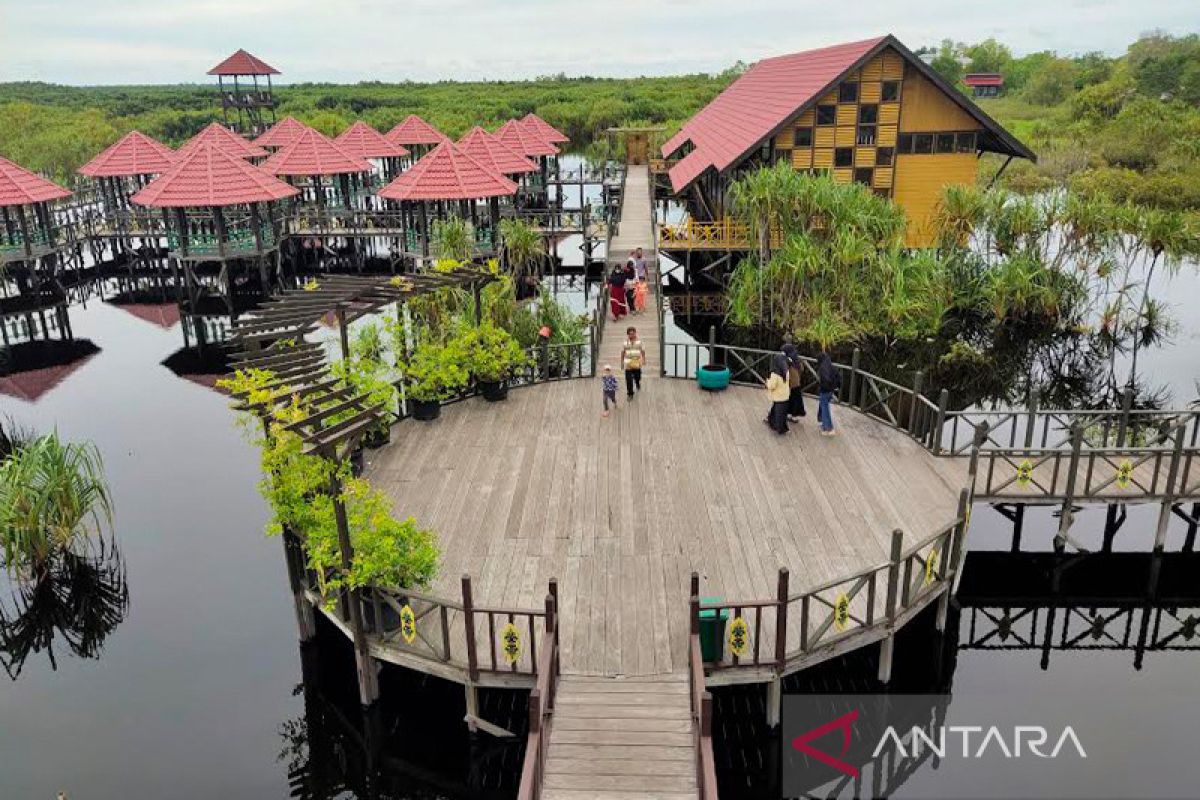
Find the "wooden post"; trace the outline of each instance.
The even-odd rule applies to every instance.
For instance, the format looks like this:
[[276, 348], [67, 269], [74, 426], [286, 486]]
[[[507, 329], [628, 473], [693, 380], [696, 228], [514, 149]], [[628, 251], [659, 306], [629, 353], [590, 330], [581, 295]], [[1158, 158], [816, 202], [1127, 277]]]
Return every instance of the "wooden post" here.
[[779, 673], [775, 673], [767, 684], [766, 715], [769, 728], [776, 728], [780, 724], [782, 709], [782, 681]]
[[786, 659], [787, 619], [789, 595], [789, 583], [790, 573], [787, 567], [779, 568], [777, 587], [776, 632], [775, 660], [777, 672], [781, 674], [784, 668]]
[[914, 375], [910, 408], [908, 423], [908, 430], [911, 436], [917, 434], [916, 426], [917, 414], [919, 406], [919, 400], [923, 387], [924, 373], [920, 369]]
[[1071, 453], [1066, 476], [1065, 495], [1061, 510], [1059, 526], [1055, 539], [1056, 545], [1061, 545], [1065, 540], [1072, 522], [1073, 514], [1073, 504], [1077, 474], [1080, 460], [1083, 438], [1083, 428], [1078, 426], [1073, 426], [1071, 432]]
[[340, 306], [335, 309], [335, 315], [339, 331], [342, 356], [344, 360], [349, 361], [350, 357], [350, 349], [348, 335], [348, 330], [345, 317], [345, 311], [344, 307]]
[[593, 309], [591, 315], [591, 322], [588, 329], [589, 339], [589, 345], [591, 361], [591, 368], [593, 377], [597, 374], [597, 367], [598, 357], [596, 332], [597, 334], [597, 311]]
[[1176, 427], [1174, 445], [1170, 459], [1164, 493], [1157, 525], [1154, 546], [1154, 554], [1161, 554], [1164, 549], [1166, 537], [1175, 496], [1180, 464], [1181, 464], [1184, 441], [1184, 424]]
[[932, 437], [932, 452], [934, 456], [941, 455], [943, 434], [949, 400], [949, 393], [948, 389], [943, 388], [939, 395], [938, 409], [934, 425], [934, 429]]
[[1123, 447], [1125, 443], [1128, 432], [1128, 426], [1130, 414], [1132, 409], [1133, 395], [1133, 391], [1132, 387], [1127, 387], [1122, 393], [1122, 402], [1121, 415], [1118, 422], [1117, 447]]
[[[710, 325], [708, 332], [709, 362], [711, 364], [717, 364], [716, 353], [716, 330], [715, 325]], [[660, 330], [660, 341], [662, 337], [662, 333]]]
[[[350, 625], [352, 630], [361, 702], [363, 706], [368, 706], [378, 699], [379, 692], [378, 681], [375, 665], [370, 656], [362, 619], [361, 595], [358, 590], [351, 590], [348, 600]], [[349, 573], [353, 557], [345, 506], [341, 496], [341, 483], [336, 470], [330, 473], [330, 491], [333, 504], [343, 572]]]
[[846, 404], [854, 407], [860, 406], [859, 399], [860, 364], [861, 354], [860, 349], [856, 347], [853, 351], [852, 355], [850, 385], [848, 395], [849, 402]]
[[471, 581], [470, 575], [464, 574], [461, 579], [462, 602], [468, 665], [468, 672], [469, 680], [473, 683], [478, 680], [479, 674], [475, 635], [475, 630], [473, 618], [473, 603]]
[[1024, 440], [1026, 449], [1031, 449], [1036, 428], [1037, 408], [1037, 397], [1031, 394], [1028, 405], [1027, 422]]
[[886, 617], [889, 624], [893, 622], [896, 614], [896, 605], [898, 594], [898, 588], [900, 561], [903, 548], [903, 532], [899, 529], [894, 529], [892, 536], [890, 558], [888, 570], [888, 576], [885, 611]]

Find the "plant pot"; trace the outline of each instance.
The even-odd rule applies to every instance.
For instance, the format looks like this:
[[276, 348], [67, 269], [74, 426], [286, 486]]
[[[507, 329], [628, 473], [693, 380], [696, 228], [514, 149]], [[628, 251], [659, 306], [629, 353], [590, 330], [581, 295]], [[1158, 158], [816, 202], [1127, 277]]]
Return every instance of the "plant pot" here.
[[412, 400], [412, 415], [414, 419], [422, 421], [431, 421], [437, 419], [440, 415], [440, 410], [441, 406], [440, 401], [434, 400], [430, 401], [418, 400]]
[[699, 388], [710, 391], [720, 391], [725, 389], [730, 385], [731, 374], [729, 368], [723, 365], [709, 364], [697, 368], [696, 377]]
[[480, 393], [487, 402], [496, 402], [506, 400], [508, 393], [508, 386], [507, 382], [503, 380], [493, 381], [484, 381], [480, 380], [477, 385]]
[[371, 430], [363, 437], [363, 444], [366, 448], [373, 449], [377, 449], [389, 443], [390, 441], [390, 425], [385, 425]]

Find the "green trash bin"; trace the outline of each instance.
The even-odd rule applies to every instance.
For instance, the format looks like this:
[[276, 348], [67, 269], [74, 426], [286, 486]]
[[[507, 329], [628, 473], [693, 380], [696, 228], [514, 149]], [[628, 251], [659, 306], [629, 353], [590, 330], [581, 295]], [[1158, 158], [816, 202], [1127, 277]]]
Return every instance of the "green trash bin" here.
[[717, 597], [700, 597], [702, 607], [699, 612], [699, 632], [702, 658], [706, 663], [718, 661], [722, 656], [728, 612], [728, 608], [702, 608], [706, 604], [712, 604], [720, 602], [721, 598]]

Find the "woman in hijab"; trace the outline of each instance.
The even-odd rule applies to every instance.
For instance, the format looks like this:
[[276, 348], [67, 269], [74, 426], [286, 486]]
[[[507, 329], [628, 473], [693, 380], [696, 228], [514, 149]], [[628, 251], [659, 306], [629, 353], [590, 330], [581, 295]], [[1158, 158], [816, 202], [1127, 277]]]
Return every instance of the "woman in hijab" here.
[[789, 394], [787, 375], [788, 367], [788, 359], [782, 352], [774, 355], [772, 359], [771, 372], [766, 382], [766, 389], [771, 405], [768, 415], [764, 422], [780, 435], [788, 433], [788, 424], [787, 413]]
[[835, 435], [834, 426], [832, 421], [830, 405], [835, 394], [840, 390], [841, 376], [827, 352], [822, 351], [818, 357], [817, 366], [817, 371], [819, 387], [819, 400], [818, 419], [822, 435], [830, 436]]
[[624, 270], [618, 264], [614, 268], [607, 281], [610, 297], [610, 308], [614, 322], [629, 312], [626, 303], [625, 286], [626, 280]]
[[791, 336], [785, 336], [782, 352], [788, 358], [788, 374], [789, 396], [787, 414], [789, 421], [794, 423], [799, 422], [801, 417], [806, 416], [803, 397], [803, 391], [801, 387], [803, 373], [802, 368], [802, 360]]

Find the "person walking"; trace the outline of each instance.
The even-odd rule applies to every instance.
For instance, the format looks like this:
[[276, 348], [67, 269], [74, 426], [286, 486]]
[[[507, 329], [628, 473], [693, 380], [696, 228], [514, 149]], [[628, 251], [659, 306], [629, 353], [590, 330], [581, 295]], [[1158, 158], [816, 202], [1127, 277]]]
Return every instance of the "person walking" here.
[[787, 335], [784, 340], [782, 351], [788, 361], [788, 374], [789, 396], [787, 413], [789, 421], [795, 423], [799, 422], [802, 417], [806, 416], [806, 411], [804, 406], [803, 391], [801, 386], [803, 378], [803, 362], [791, 336]]
[[639, 315], [645, 311], [646, 303], [648, 292], [648, 284], [644, 278], [638, 278], [634, 287], [634, 307], [635, 313]]
[[635, 298], [636, 272], [631, 251], [631, 255], [624, 268], [626, 300], [628, 313], [633, 313]]
[[648, 274], [647, 263], [640, 246], [633, 251], [633, 258], [635, 271], [635, 275], [638, 280], [648, 280]]
[[636, 391], [640, 391], [642, 372], [646, 359], [646, 352], [635, 327], [628, 327], [627, 332], [627, 337], [622, 347], [622, 361], [628, 398], [632, 399]]
[[819, 389], [819, 398], [818, 419], [822, 435], [829, 436], [835, 435], [834, 426], [831, 415], [831, 404], [836, 393], [840, 390], [841, 382], [841, 374], [834, 365], [827, 351], [822, 351], [818, 357], [817, 370]]
[[616, 408], [617, 400], [616, 395], [617, 393], [618, 383], [611, 366], [606, 364], [603, 368], [602, 384], [603, 400], [603, 411], [602, 416], [607, 418], [610, 414], [609, 408], [611, 403], [612, 407]]
[[625, 284], [626, 280], [624, 270], [617, 265], [607, 279], [610, 297], [610, 309], [615, 323], [620, 317], [629, 312], [626, 303]]
[[770, 428], [780, 435], [789, 433], [787, 412], [789, 393], [787, 377], [788, 365], [787, 358], [781, 352], [772, 357], [771, 372], [765, 384], [768, 397], [771, 403], [767, 417], [764, 421]]

